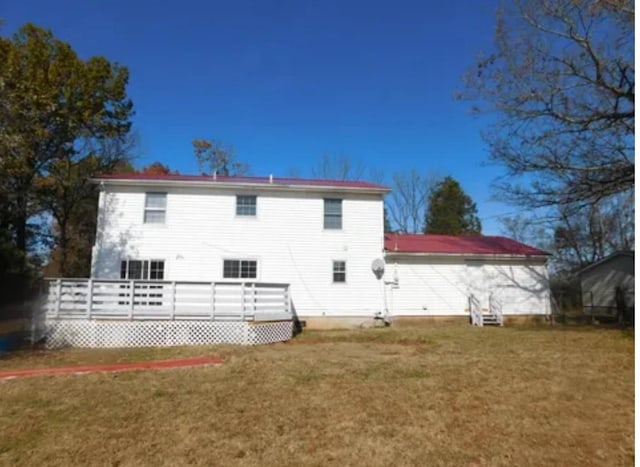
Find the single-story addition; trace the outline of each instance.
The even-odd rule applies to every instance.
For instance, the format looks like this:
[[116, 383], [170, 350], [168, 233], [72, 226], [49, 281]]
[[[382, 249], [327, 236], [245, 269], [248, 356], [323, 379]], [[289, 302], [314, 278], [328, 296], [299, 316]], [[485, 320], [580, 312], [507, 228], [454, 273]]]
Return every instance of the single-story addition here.
[[474, 307], [479, 308], [485, 323], [501, 322], [503, 316], [509, 321], [535, 317], [548, 317], [551, 311], [547, 267], [548, 253], [508, 238], [497, 236], [470, 236], [385, 234], [385, 260], [387, 264], [386, 283], [389, 288], [387, 295], [387, 308], [392, 321], [401, 321], [408, 318], [428, 318], [461, 317], [473, 320]]
[[403, 316], [458, 316], [479, 324], [502, 324], [504, 315], [545, 315], [550, 312], [545, 253], [509, 239], [494, 237], [460, 237], [421, 235], [386, 235], [383, 230], [383, 199], [389, 188], [367, 182], [260, 177], [117, 174], [94, 179], [100, 188], [96, 239], [92, 254], [92, 277], [85, 279], [58, 279], [50, 283], [46, 315], [51, 345], [113, 346], [152, 345], [178, 345], [221, 342], [255, 344], [289, 339], [296, 320], [310, 328], [358, 326], [401, 320]]
[[579, 273], [582, 295], [583, 311], [588, 314], [615, 314], [619, 308], [634, 309], [634, 251], [619, 251], [583, 269]]

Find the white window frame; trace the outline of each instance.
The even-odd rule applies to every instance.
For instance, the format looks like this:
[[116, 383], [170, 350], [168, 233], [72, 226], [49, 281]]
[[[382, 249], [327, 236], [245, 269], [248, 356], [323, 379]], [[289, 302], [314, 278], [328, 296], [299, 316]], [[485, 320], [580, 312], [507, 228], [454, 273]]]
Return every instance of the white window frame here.
[[[335, 284], [346, 284], [347, 282], [347, 261], [338, 259], [339, 260], [333, 260], [332, 263], [332, 283]], [[336, 281], [336, 274], [344, 274], [344, 280], [340, 281]], [[338, 263], [342, 263], [342, 265], [343, 271], [336, 271], [336, 266]]]
[[[162, 281], [166, 280], [166, 261], [163, 259], [156, 259], [158, 258], [151, 259], [125, 258], [120, 260], [120, 280], [127, 280], [156, 281]], [[129, 264], [134, 261], [142, 263], [141, 266], [141, 279], [130, 279], [130, 271]], [[151, 263], [155, 263], [159, 262], [162, 263], [162, 272], [163, 278], [159, 279], [151, 279]], [[125, 278], [122, 277], [123, 271], [123, 263], [126, 265], [124, 270], [125, 272]]]
[[[167, 262], [163, 259], [149, 259], [125, 258], [120, 260], [120, 280], [130, 280], [150, 282], [161, 282], [166, 281], [166, 266]], [[134, 301], [135, 305], [148, 306], [163, 306], [163, 292], [162, 294], [163, 285], [144, 284], [135, 286], [135, 296]], [[134, 261], [141, 263], [141, 279], [130, 279], [130, 269], [129, 264]], [[152, 263], [162, 263], [162, 278], [151, 279], [151, 267]], [[130, 291], [119, 294], [124, 298], [130, 298]], [[118, 301], [119, 305], [130, 305], [130, 299], [126, 301]], [[130, 289], [130, 285], [120, 285], [120, 289]], [[122, 277], [124, 271], [125, 278]], [[149, 289], [149, 293], [144, 291]]]
[[[323, 198], [323, 226], [324, 230], [343, 230], [343, 198]], [[328, 213], [327, 208], [328, 204], [339, 205], [340, 209], [339, 214], [333, 213]], [[339, 219], [339, 226], [327, 226], [327, 219]], [[340, 203], [335, 203], [337, 201]]]
[[[259, 277], [259, 260], [252, 258], [224, 258], [222, 264], [222, 276], [223, 280], [232, 280], [251, 281], [256, 281]], [[225, 263], [229, 261], [234, 261], [239, 262], [238, 267], [238, 277], [225, 277]], [[242, 277], [242, 263], [248, 263], [250, 262], [255, 263], [255, 277]]]
[[[236, 197], [236, 209], [235, 213], [237, 217], [249, 218], [253, 218], [257, 217], [257, 203], [258, 199], [257, 195], [245, 194], [237, 194]], [[253, 198], [253, 205], [249, 204], [240, 204], [239, 202], [241, 198]], [[251, 214], [243, 213], [239, 212], [239, 208], [248, 208], [253, 206], [253, 213]]]
[[[167, 202], [167, 192], [145, 192], [144, 208], [143, 219], [143, 223], [153, 225], [153, 224], [160, 225], [166, 224]], [[164, 206], [160, 207], [152, 206], [148, 206], [149, 195], [163, 195], [164, 199]], [[147, 221], [147, 213], [159, 213], [159, 212], [163, 213], [163, 217], [162, 222]]]

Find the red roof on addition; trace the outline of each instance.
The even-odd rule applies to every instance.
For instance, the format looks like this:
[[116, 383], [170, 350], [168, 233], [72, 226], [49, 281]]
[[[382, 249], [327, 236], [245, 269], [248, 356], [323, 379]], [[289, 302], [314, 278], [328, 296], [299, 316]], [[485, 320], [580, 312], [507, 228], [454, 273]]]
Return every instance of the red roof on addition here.
[[359, 181], [332, 180], [272, 177], [225, 176], [218, 175], [214, 177], [209, 175], [180, 175], [176, 174], [160, 175], [155, 175], [135, 173], [130, 173], [126, 174], [109, 174], [96, 177], [96, 180], [159, 181], [203, 182], [218, 183], [227, 183], [250, 184], [285, 186], [305, 186], [324, 187], [347, 188], [359, 188], [372, 190], [389, 191], [387, 187], [367, 182]]
[[508, 238], [499, 236], [462, 236], [427, 234], [385, 234], [385, 249], [390, 252], [407, 253], [454, 254], [520, 255], [547, 256], [549, 253]]

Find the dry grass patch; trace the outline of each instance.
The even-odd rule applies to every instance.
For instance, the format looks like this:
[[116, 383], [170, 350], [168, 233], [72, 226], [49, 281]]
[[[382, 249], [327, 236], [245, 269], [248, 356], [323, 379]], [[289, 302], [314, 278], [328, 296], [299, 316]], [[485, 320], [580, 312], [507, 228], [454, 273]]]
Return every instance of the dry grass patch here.
[[584, 328], [499, 329], [455, 326], [437, 328], [307, 332], [289, 343], [263, 347], [234, 347], [46, 352], [35, 355], [24, 354], [0, 361], [3, 367], [121, 361], [217, 354], [227, 359], [222, 366], [161, 371], [49, 377], [0, 382], [0, 463], [19, 465], [49, 464], [162, 465], [632, 465], [634, 457], [634, 411], [633, 339], [619, 331]]

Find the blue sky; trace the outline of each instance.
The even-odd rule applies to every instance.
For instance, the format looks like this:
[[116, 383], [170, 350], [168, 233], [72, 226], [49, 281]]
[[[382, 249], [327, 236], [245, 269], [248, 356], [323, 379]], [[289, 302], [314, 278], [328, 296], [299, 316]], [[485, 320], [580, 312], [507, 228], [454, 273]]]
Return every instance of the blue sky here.
[[198, 172], [190, 142], [195, 138], [214, 138], [235, 146], [238, 158], [249, 163], [253, 175], [287, 176], [293, 168], [302, 176], [311, 176], [311, 168], [324, 153], [341, 153], [389, 175], [414, 168], [429, 174], [454, 176], [477, 203], [485, 234], [500, 233], [495, 216], [515, 209], [491, 200], [490, 182], [499, 172], [498, 168], [482, 166], [488, 152], [479, 135], [487, 120], [468, 115], [469, 103], [455, 101], [454, 93], [462, 88], [462, 75], [480, 51], [491, 48], [496, 4], [492, 2], [446, 1], [194, 1], [166, 2], [106, 0], [62, 1], [6, 1], [0, 3], [0, 17], [5, 19], [2, 35], [11, 34], [27, 20], [51, 29], [57, 37], [69, 42], [82, 57], [101, 54], [130, 68], [129, 92], [136, 109], [134, 123], [141, 136], [142, 165], [158, 160], [185, 173]]

